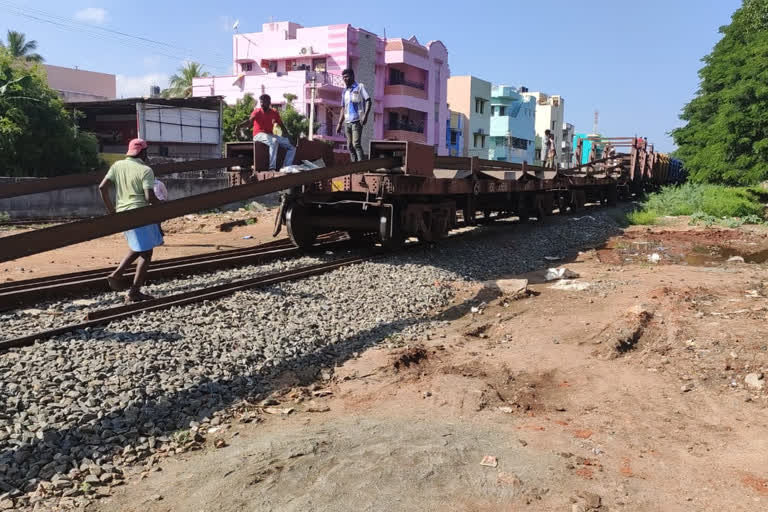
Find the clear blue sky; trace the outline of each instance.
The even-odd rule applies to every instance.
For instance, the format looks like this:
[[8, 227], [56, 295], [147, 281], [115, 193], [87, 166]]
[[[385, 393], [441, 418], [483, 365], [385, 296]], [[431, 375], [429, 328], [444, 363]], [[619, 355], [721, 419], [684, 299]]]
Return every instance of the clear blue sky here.
[[[237, 2], [228, 0], [208, 1], [85, 0], [0, 0], [0, 31], [15, 29], [38, 41], [39, 50], [48, 63], [117, 74], [119, 96], [146, 95], [151, 82], [164, 86], [168, 77], [186, 58], [201, 61], [217, 75], [231, 72], [231, 25], [238, 18], [241, 32], [258, 31], [265, 21], [293, 20], [306, 26], [345, 23], [397, 38], [415, 35], [423, 42], [440, 38], [448, 48], [452, 75], [471, 74], [497, 84], [520, 85], [566, 98], [566, 120], [575, 124], [578, 131], [591, 131], [594, 109], [600, 111], [600, 132], [610, 136], [645, 135], [663, 151], [675, 149], [666, 132], [679, 125], [679, 110], [696, 92], [701, 58], [710, 51], [719, 38], [717, 27], [729, 23], [732, 12], [741, 5], [741, 0], [646, 0], [642, 2], [611, 0], [529, 2], [486, 0], [482, 2], [457, 1], [427, 2], [394, 0], [360, 3], [319, 1]], [[117, 36], [93, 27], [102, 27], [170, 44], [166, 46], [120, 41]], [[52, 25], [29, 16], [55, 21]]]

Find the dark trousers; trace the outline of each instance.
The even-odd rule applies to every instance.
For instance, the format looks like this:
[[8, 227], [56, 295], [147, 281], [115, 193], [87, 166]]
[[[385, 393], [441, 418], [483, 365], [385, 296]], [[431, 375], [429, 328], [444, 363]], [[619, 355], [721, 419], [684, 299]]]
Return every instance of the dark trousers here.
[[361, 143], [362, 133], [362, 125], [360, 121], [354, 121], [356, 122], [346, 123], [345, 129], [348, 146], [352, 162], [366, 160]]

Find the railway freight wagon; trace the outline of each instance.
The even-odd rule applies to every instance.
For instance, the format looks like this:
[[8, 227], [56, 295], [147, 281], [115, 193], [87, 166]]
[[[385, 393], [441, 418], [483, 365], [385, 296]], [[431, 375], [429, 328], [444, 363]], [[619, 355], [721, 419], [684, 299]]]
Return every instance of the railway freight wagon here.
[[658, 189], [666, 185], [678, 185], [686, 180], [687, 174], [683, 166], [683, 162], [664, 153], [657, 153], [654, 157], [652, 176], [650, 186], [654, 189]]
[[[462, 221], [470, 225], [480, 220], [487, 222], [504, 217], [517, 216], [523, 221], [533, 217], [540, 219], [557, 211], [562, 213], [583, 209], [586, 203], [614, 204], [620, 197], [628, 197], [632, 192], [632, 176], [629, 172], [630, 164], [641, 160], [638, 148], [630, 155], [618, 154], [569, 169], [554, 169], [473, 158], [435, 156], [433, 147], [406, 141], [372, 141], [370, 147], [370, 159], [395, 162], [394, 166], [339, 177], [294, 188], [283, 198], [276, 222], [277, 231], [284, 225], [292, 241], [299, 247], [310, 247], [321, 233], [346, 230], [352, 238], [377, 240], [390, 249], [399, 246], [410, 236], [425, 241], [434, 241], [445, 236]], [[239, 176], [245, 182], [271, 179], [282, 173], [254, 170], [249, 176]], [[227, 146], [228, 157], [246, 150], [247, 146]], [[254, 169], [264, 168], [254, 161]], [[649, 155], [642, 153], [644, 163]]]
[[660, 188], [661, 186], [679, 184], [685, 182], [687, 175], [683, 165], [682, 161], [671, 157], [667, 154], [657, 154], [655, 159], [652, 182], [655, 188]]

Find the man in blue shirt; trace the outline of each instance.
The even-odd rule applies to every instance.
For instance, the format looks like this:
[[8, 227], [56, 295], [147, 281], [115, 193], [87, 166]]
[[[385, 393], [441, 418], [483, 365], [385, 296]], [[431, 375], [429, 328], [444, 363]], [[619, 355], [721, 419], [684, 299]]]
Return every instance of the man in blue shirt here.
[[343, 91], [341, 114], [337, 128], [337, 133], [341, 133], [342, 126], [346, 123], [346, 138], [352, 161], [361, 161], [366, 158], [361, 144], [362, 128], [367, 122], [372, 102], [363, 84], [356, 82], [353, 69], [345, 69], [341, 74], [347, 88]]

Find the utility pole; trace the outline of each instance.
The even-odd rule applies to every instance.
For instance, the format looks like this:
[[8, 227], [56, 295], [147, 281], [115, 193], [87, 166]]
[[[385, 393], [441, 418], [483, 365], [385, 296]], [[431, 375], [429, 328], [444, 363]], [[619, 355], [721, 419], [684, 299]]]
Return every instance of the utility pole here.
[[315, 106], [316, 84], [316, 79], [313, 73], [311, 84], [310, 108], [309, 119], [309, 131], [308, 138], [311, 142], [313, 140], [314, 132], [314, 118]]
[[595, 109], [594, 115], [593, 132], [594, 136], [598, 134], [599, 124], [599, 111]]

